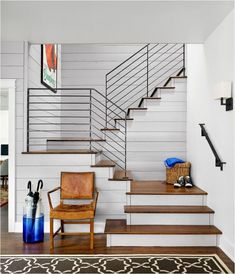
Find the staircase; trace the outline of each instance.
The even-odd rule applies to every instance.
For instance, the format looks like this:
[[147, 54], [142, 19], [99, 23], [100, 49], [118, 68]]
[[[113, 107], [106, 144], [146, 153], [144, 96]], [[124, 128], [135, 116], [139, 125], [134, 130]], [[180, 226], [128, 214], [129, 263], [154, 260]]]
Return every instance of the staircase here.
[[175, 189], [172, 185], [168, 185], [163, 181], [131, 181], [131, 191], [126, 193], [127, 197], [127, 205], [123, 208], [127, 215], [127, 219], [117, 220], [106, 220], [105, 232], [107, 235], [107, 246], [216, 246], [218, 242], [218, 237], [222, 232], [213, 225], [213, 217], [214, 211], [206, 206], [206, 199], [207, 193], [195, 186], [191, 189]]
[[[120, 198], [126, 202], [123, 207], [117, 213], [123, 216], [123, 219], [106, 219], [104, 231], [107, 235], [107, 246], [217, 246], [221, 231], [213, 225], [214, 211], [206, 206], [207, 193], [195, 186], [191, 189], [174, 189], [173, 185], [168, 185], [164, 182], [165, 176], [164, 159], [171, 156], [173, 151], [175, 157], [186, 158], [185, 151], [185, 122], [179, 112], [184, 112], [186, 95], [185, 56], [185, 45], [175, 44], [147, 44], [106, 75], [106, 95], [92, 88], [66, 88], [58, 89], [52, 100], [47, 90], [28, 89], [28, 116], [27, 153], [84, 154], [95, 155], [95, 159], [90, 167], [96, 170], [100, 168], [109, 170], [109, 181], [121, 182], [125, 184]], [[144, 149], [148, 146], [149, 154], [140, 153], [131, 156], [130, 144], [133, 139], [142, 142]], [[144, 127], [147, 123], [156, 125], [162, 132], [155, 135]], [[158, 149], [161, 153], [157, 153], [151, 145], [150, 140], [159, 141]], [[135, 129], [140, 121], [144, 123], [137, 135]], [[169, 151], [162, 154], [161, 149], [165, 146], [171, 147]], [[151, 173], [150, 165], [157, 170]], [[136, 162], [141, 163], [136, 168]]]

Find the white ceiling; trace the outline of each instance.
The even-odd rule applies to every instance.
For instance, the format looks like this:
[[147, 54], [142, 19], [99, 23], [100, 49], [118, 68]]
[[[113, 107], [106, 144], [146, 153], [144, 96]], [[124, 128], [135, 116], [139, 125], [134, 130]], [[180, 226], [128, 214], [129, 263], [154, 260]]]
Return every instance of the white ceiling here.
[[1, 40], [14, 41], [19, 41], [24, 40], [36, 43], [52, 42], [59, 43], [122, 43], [171, 42], [202, 43], [219, 24], [233, 8], [234, 1], [143, 1], [135, 1], [130, 1], [1, 1], [1, 18]]

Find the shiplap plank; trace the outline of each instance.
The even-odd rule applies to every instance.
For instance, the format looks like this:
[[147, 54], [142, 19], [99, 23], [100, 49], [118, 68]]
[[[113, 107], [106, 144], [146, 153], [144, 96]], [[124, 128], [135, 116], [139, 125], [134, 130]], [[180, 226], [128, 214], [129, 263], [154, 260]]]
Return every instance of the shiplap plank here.
[[24, 64], [24, 58], [23, 54], [14, 54], [10, 53], [12, 54], [7, 53], [9, 54], [4, 53], [6, 54], [1, 54], [0, 56], [1, 62], [1, 66], [18, 66], [22, 67]]
[[1, 41], [1, 53], [20, 54], [19, 53], [23, 54], [24, 52], [24, 42], [15, 42], [5, 41]]
[[23, 79], [24, 75], [23, 67], [19, 66], [1, 66], [1, 78], [4, 79]]
[[[33, 166], [27, 165], [29, 166], [23, 165], [18, 165], [16, 168], [16, 174], [17, 178], [26, 178], [31, 177], [38, 178], [42, 177], [42, 175], [49, 178], [51, 177], [53, 178], [60, 175], [61, 171], [64, 171], [65, 167], [64, 165], [56, 165], [52, 166], [48, 165], [40, 165], [40, 169], [39, 170], [38, 165]], [[82, 172], [87, 171], [91, 171], [95, 172], [97, 177], [109, 177], [112, 168], [90, 168], [86, 166], [68, 165], [70, 166], [66, 166], [66, 171], [77, 172], [81, 171]], [[56, 163], [56, 156], [55, 158], [55, 165]]]

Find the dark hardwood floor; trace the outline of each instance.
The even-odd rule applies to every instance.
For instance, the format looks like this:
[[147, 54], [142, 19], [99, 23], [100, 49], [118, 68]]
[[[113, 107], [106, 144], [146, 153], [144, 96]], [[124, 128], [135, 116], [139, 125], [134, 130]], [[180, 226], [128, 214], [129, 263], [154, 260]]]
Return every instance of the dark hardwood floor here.
[[45, 234], [44, 242], [35, 244], [27, 244], [23, 243], [22, 237], [22, 233], [7, 233], [7, 207], [1, 207], [1, 254], [217, 254], [222, 260], [229, 268], [234, 274], [234, 264], [224, 252], [220, 248], [216, 247], [112, 247], [110, 248], [106, 247], [106, 234], [95, 234], [95, 246], [94, 250], [89, 250], [89, 240], [88, 236], [66, 236], [62, 237], [58, 236], [55, 239], [55, 248], [53, 252], [50, 252], [49, 245], [49, 235]]

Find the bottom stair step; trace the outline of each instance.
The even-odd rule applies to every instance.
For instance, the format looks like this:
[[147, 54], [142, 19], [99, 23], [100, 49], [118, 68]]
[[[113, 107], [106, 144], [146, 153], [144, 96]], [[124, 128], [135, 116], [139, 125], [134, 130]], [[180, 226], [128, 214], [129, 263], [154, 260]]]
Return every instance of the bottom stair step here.
[[223, 233], [219, 229], [214, 226], [210, 225], [127, 225], [125, 220], [106, 220], [105, 232], [107, 235], [107, 246], [217, 246], [217, 236]]

